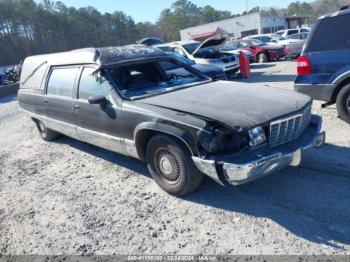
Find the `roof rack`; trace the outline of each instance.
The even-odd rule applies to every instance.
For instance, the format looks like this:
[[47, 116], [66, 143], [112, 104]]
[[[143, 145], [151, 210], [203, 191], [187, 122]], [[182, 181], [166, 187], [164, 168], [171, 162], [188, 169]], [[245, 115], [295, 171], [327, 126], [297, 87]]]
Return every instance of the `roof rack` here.
[[344, 6], [339, 9], [339, 11], [341, 11], [349, 9], [350, 7], [349, 5], [345, 6]]

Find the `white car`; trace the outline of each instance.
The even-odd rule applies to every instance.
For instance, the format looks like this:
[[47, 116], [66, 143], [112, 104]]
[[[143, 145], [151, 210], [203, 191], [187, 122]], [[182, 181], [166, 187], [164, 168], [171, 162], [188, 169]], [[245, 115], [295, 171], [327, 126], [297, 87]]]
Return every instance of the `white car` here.
[[225, 43], [227, 39], [221, 36], [214, 36], [202, 42], [196, 41], [185, 41], [175, 42], [157, 45], [153, 46], [159, 49], [166, 52], [176, 52], [185, 57], [191, 60], [197, 64], [210, 65], [219, 67], [223, 69], [227, 75], [233, 74], [239, 70], [239, 62], [236, 55], [221, 51], [220, 49]]
[[303, 33], [310, 33], [311, 31], [310, 29], [306, 28], [297, 28], [293, 29], [288, 29], [279, 31], [274, 34], [276, 34], [280, 35], [285, 38], [286, 38], [291, 35]]

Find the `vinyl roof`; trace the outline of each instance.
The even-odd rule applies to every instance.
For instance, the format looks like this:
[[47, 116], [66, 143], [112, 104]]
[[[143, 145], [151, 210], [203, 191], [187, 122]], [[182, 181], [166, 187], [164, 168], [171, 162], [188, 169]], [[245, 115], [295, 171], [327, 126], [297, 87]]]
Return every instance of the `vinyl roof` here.
[[166, 56], [166, 54], [160, 50], [142, 45], [128, 45], [130, 46], [113, 47], [91, 48], [87, 48], [74, 50], [66, 52], [57, 53], [28, 57], [26, 62], [30, 61], [34, 64], [38, 64], [45, 63], [51, 66], [60, 65], [88, 64], [96, 63], [102, 66], [106, 66], [125, 62], [129, 61], [142, 59], [162, 57]]

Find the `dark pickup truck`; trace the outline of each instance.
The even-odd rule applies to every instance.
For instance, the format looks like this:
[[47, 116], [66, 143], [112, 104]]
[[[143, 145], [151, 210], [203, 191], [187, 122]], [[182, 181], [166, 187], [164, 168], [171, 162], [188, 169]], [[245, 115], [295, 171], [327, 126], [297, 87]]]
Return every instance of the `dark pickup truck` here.
[[[311, 114], [312, 100], [308, 97], [297, 93], [255, 85], [222, 81], [215, 82], [192, 67], [159, 50], [143, 46], [133, 46], [83, 49], [62, 53], [29, 57], [24, 62], [18, 99], [21, 108], [28, 113], [35, 123], [42, 138], [49, 141], [62, 134], [126, 155], [145, 161], [152, 176], [159, 186], [169, 193], [176, 195], [184, 195], [196, 189], [201, 183], [204, 173], [223, 186], [226, 182], [237, 185], [262, 177], [282, 168], [299, 165], [303, 150], [323, 145], [325, 134], [321, 131], [321, 117]], [[166, 71], [170, 64], [176, 64], [177, 68], [182, 67], [181, 73], [176, 73], [172, 70]]]

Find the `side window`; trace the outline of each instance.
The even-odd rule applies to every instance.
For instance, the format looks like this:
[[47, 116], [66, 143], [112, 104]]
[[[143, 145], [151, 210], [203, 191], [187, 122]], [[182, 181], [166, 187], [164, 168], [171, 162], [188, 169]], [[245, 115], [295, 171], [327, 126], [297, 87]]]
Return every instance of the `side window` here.
[[90, 96], [101, 95], [105, 97], [106, 97], [106, 99], [110, 101], [110, 96], [108, 90], [110, 86], [107, 80], [102, 76], [95, 72], [96, 70], [95, 68], [87, 67], [85, 68], [84, 68], [80, 79], [79, 86], [78, 99], [87, 100]]
[[289, 35], [293, 35], [298, 33], [298, 30], [289, 30], [287, 34]]
[[307, 49], [308, 52], [334, 51], [337, 50], [350, 50], [350, 15], [343, 15], [339, 16], [322, 19], [316, 30], [313, 36]]
[[47, 94], [65, 97], [72, 97], [72, 94], [76, 77], [78, 72], [79, 68], [54, 68], [51, 73], [48, 83], [47, 88]]
[[306, 29], [301, 29], [301, 33], [310, 32]]

